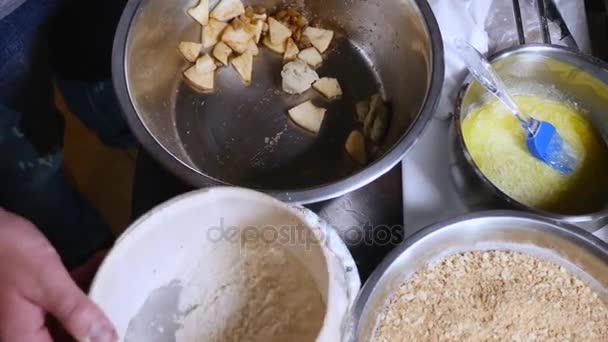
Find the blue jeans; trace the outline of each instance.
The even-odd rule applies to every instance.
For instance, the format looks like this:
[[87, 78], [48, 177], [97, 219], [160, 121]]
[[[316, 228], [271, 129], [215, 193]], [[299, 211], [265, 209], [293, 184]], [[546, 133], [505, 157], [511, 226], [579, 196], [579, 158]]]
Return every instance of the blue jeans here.
[[[59, 252], [68, 267], [73, 267], [82, 263], [97, 250], [110, 242], [113, 237], [108, 227], [89, 203], [65, 181], [62, 166], [63, 123], [53, 101], [53, 77], [73, 113], [86, 125], [95, 131], [102, 141], [115, 146], [130, 146], [133, 141], [122, 118], [109, 79], [80, 81], [57, 78], [49, 64], [49, 52], [53, 48], [49, 45], [48, 34], [52, 19], [60, 8], [60, 0], [29, 0], [15, 11], [0, 21], [0, 206], [28, 218], [43, 232]], [[73, 42], [86, 45], [90, 42]]]

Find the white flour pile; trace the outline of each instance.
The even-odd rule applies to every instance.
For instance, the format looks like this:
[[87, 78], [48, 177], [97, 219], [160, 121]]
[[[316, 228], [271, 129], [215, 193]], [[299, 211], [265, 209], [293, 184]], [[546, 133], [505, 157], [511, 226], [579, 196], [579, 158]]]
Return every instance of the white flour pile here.
[[180, 298], [180, 311], [186, 313], [181, 322], [183, 326], [175, 334], [177, 342], [209, 341], [207, 342], [251, 341], [269, 342], [276, 341], [314, 341], [320, 331], [325, 315], [325, 306], [320, 292], [311, 274], [299, 260], [280, 246], [261, 243], [246, 243], [240, 250], [234, 246], [215, 246], [213, 260], [203, 260], [201, 271], [187, 284]]

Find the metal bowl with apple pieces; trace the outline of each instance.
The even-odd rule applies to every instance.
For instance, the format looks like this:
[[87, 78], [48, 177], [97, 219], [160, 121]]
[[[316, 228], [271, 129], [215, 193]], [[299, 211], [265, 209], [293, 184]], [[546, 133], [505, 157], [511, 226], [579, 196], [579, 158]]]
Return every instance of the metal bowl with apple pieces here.
[[231, 0], [137, 0], [128, 2], [116, 34], [113, 58], [113, 77], [121, 105], [129, 124], [143, 146], [168, 169], [192, 186], [227, 184], [257, 189], [289, 202], [310, 203], [336, 197], [368, 184], [395, 166], [414, 144], [433, 114], [443, 81], [443, 54], [441, 36], [434, 17], [426, 1], [410, 0], [253, 1]]

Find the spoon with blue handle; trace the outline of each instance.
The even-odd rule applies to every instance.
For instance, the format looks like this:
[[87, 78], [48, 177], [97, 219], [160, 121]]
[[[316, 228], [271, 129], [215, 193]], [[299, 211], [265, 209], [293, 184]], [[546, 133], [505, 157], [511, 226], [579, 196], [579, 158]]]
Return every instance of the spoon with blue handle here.
[[526, 136], [526, 145], [530, 153], [536, 158], [542, 161], [558, 172], [566, 176], [570, 175], [576, 170], [579, 165], [580, 161], [575, 151], [559, 134], [556, 129], [551, 123], [537, 120], [522, 113], [514, 101], [508, 93], [504, 84], [494, 71], [490, 63], [485, 59], [481, 53], [468, 43], [461, 39], [456, 39], [454, 45], [469, 70], [476, 80], [489, 92], [500, 100], [519, 121], [525, 132]]

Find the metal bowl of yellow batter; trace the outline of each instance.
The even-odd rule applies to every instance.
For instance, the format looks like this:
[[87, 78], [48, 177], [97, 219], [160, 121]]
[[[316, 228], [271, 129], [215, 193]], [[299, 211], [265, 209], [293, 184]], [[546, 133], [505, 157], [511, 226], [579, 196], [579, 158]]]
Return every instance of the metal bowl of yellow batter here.
[[[566, 137], [571, 135], [587, 141], [581, 145], [580, 152], [585, 161], [584, 166], [569, 178], [551, 174], [550, 170], [541, 170], [544, 166], [525, 153], [522, 130], [516, 125], [511, 127], [509, 119], [513, 119], [479, 84], [468, 79], [464, 84], [454, 117], [454, 127], [452, 131], [451, 176], [456, 188], [471, 209], [512, 208], [535, 212], [550, 218], [575, 224], [589, 231], [595, 231], [608, 223], [608, 150], [606, 144], [608, 133], [608, 69], [603, 62], [569, 49], [547, 45], [526, 45], [502, 52], [491, 58], [492, 64], [524, 111], [531, 111], [542, 119], [551, 120]], [[501, 159], [501, 169], [488, 170], [488, 158]], [[505, 137], [505, 131], [512, 132], [512, 136]], [[514, 138], [521, 134], [522, 142]]]

